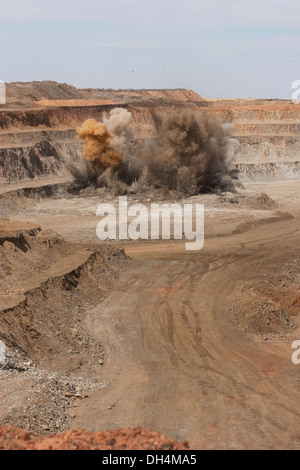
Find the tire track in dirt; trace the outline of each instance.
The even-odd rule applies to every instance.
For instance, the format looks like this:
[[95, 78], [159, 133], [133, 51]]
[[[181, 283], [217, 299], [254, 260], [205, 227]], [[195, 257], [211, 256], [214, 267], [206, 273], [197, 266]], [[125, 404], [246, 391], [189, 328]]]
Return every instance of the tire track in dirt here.
[[89, 330], [105, 346], [107, 358], [103, 376], [108, 385], [107, 390], [96, 392], [77, 409], [77, 425], [92, 429], [140, 425], [169, 435], [176, 440], [188, 440], [193, 448], [299, 448], [299, 393], [298, 370], [291, 362], [291, 353], [283, 347], [251, 342], [239, 330], [233, 322], [230, 307], [235, 297], [245, 284], [270, 271], [299, 250], [299, 218], [291, 225], [286, 222], [275, 224], [264, 233], [258, 227], [244, 234], [238, 234], [226, 240], [209, 239], [200, 253], [185, 254], [180, 246], [169, 253], [165, 246], [156, 245], [140, 251], [138, 245], [130, 250], [130, 255], [136, 258], [109, 298], [88, 313], [86, 324]]

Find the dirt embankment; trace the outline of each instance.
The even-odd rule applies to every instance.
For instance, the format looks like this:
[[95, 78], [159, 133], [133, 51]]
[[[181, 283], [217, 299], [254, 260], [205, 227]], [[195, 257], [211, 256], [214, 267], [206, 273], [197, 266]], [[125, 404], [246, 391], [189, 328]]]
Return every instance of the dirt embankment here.
[[[42, 232], [40, 227], [27, 223], [16, 223], [1, 219], [0, 226], [0, 262], [1, 296], [0, 341], [5, 345], [4, 360], [0, 369], [1, 383], [0, 397], [2, 406], [0, 420], [1, 424], [13, 423], [17, 426], [40, 433], [58, 432], [69, 428], [73, 418], [68, 411], [75, 402], [84, 398], [89, 391], [106, 387], [101, 378], [101, 369], [105, 361], [105, 352], [102, 344], [94, 340], [84, 327], [84, 320], [87, 310], [102, 301], [109, 293], [123, 269], [129, 264], [129, 259], [121, 248], [102, 245], [73, 243], [60, 238], [50, 232]], [[17, 402], [12, 398], [18, 394]]]
[[2, 105], [0, 109], [5, 107], [10, 108], [31, 107], [36, 106], [36, 101], [41, 100], [64, 100], [81, 99], [83, 97], [80, 91], [74, 87], [65, 83], [61, 84], [53, 81], [47, 81], [39, 82], [35, 81], [33, 82], [14, 82], [7, 85], [6, 90], [6, 105]]
[[0, 250], [1, 254], [0, 271], [2, 290], [0, 329], [0, 338], [11, 348], [19, 348], [31, 361], [46, 364], [50, 361], [63, 369], [65, 364], [72, 365], [75, 369], [90, 363], [90, 349], [98, 349], [99, 360], [102, 355], [101, 346], [92, 343], [86, 335], [81, 324], [83, 312], [103, 299], [109, 292], [123, 267], [129, 262], [123, 250], [116, 247], [78, 244], [63, 240], [50, 233], [42, 233], [39, 227], [27, 227], [16, 229], [15, 224], [6, 221], [1, 223], [0, 240]]
[[235, 321], [246, 335], [256, 340], [271, 340], [282, 337], [286, 334], [294, 331], [297, 327], [296, 315], [299, 315], [300, 307], [299, 285], [300, 283], [300, 257], [295, 255], [292, 259], [279, 266], [271, 273], [261, 279], [259, 283], [255, 282], [252, 287], [247, 287], [235, 301], [232, 308]]

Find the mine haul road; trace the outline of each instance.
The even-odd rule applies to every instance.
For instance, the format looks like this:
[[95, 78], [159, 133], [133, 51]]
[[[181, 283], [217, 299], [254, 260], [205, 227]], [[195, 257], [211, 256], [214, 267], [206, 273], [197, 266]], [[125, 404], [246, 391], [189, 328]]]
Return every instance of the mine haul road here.
[[208, 238], [200, 252], [185, 252], [183, 242], [129, 244], [126, 250], [133, 260], [130, 267], [117, 283], [111, 295], [95, 308], [87, 312], [86, 323], [91, 334], [104, 345], [107, 358], [103, 369], [103, 378], [107, 384], [106, 389], [90, 393], [76, 410], [77, 417], [73, 425], [92, 430], [139, 426], [161, 432], [178, 440], [187, 440], [193, 449], [259, 449], [300, 449], [300, 367], [292, 364], [292, 341], [300, 339], [299, 329], [294, 332], [288, 341], [256, 341], [245, 336], [233, 320], [232, 304], [237, 296], [247, 287], [273, 272], [278, 267], [300, 253], [300, 206], [296, 196], [292, 208], [293, 220], [285, 220], [254, 227], [246, 232], [224, 237]]

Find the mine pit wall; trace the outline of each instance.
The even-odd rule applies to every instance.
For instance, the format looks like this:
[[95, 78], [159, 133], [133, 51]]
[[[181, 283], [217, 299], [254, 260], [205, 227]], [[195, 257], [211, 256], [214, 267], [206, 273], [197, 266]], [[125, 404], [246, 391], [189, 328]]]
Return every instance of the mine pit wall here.
[[206, 103], [188, 102], [182, 103], [169, 101], [161, 103], [146, 103], [106, 105], [38, 108], [0, 111], [0, 182], [18, 182], [24, 180], [49, 178], [49, 176], [63, 176], [67, 174], [64, 161], [65, 157], [77, 158], [81, 148], [80, 142], [76, 136], [76, 129], [85, 119], [92, 118], [101, 121], [104, 113], [108, 114], [115, 107], [126, 107], [133, 115], [133, 129], [135, 140], [140, 141], [152, 138], [156, 132], [156, 123], [167, 113], [187, 107], [200, 111], [223, 122], [232, 122], [235, 126], [234, 136], [241, 142], [241, 150], [234, 163], [234, 168], [239, 169], [241, 180], [296, 179], [300, 178], [300, 107], [290, 103], [279, 106], [269, 106], [264, 103], [255, 107], [243, 106], [222, 107], [210, 102]]
[[82, 124], [87, 119], [91, 117], [101, 121], [104, 113], [108, 113], [116, 106], [106, 105], [87, 107], [70, 107], [4, 111], [0, 111], [0, 183], [17, 182], [24, 180], [48, 178], [52, 176], [62, 177], [68, 175], [65, 166], [65, 158], [77, 158], [81, 148], [81, 144], [76, 135], [76, 127]]
[[244, 181], [254, 181], [300, 179], [300, 107], [290, 103], [278, 105], [274, 105], [264, 102], [264, 104], [253, 107], [246, 106], [242, 107], [237, 106], [231, 109], [222, 109], [220, 106], [202, 110], [205, 114], [214, 111], [214, 115], [222, 122], [231, 122], [235, 125], [234, 136], [241, 144], [241, 150], [235, 159], [234, 166], [239, 172], [240, 179]]
[[[98, 106], [78, 106], [66, 107], [68, 106], [36, 109], [8, 110], [0, 111], [0, 131], [16, 128], [27, 130], [30, 128], [60, 128], [64, 126], [69, 127], [74, 127], [81, 124], [85, 120], [91, 117], [101, 120], [103, 112], [109, 113], [117, 105], [102, 105]], [[127, 107], [127, 104], [118, 104], [117, 107]]]

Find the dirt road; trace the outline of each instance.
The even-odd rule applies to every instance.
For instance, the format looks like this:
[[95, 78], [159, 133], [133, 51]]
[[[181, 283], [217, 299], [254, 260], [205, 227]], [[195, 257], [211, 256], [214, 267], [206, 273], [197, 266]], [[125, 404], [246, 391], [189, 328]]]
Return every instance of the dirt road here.
[[188, 440], [192, 448], [219, 448], [236, 449], [259, 448], [300, 448], [299, 366], [291, 364], [292, 342], [300, 338], [300, 330], [295, 331], [283, 342], [255, 342], [246, 337], [233, 321], [232, 304], [237, 295], [247, 286], [262, 279], [299, 252], [300, 209], [296, 194], [294, 200], [289, 199], [289, 207], [295, 219], [255, 227], [249, 231], [229, 237], [219, 237], [207, 239], [203, 251], [186, 254], [183, 244], [141, 245], [128, 246], [126, 251], [135, 260], [118, 283], [110, 296], [102, 303], [87, 313], [86, 324], [90, 333], [103, 344], [107, 358], [102, 378], [107, 382], [107, 389], [92, 393], [76, 410], [77, 418], [74, 424], [92, 430], [138, 425], [164, 433], [178, 440]]
[[[4, 224], [0, 268], [2, 307], [13, 309], [0, 317], [0, 340], [11, 339], [9, 346], [16, 344], [18, 349], [9, 352], [9, 365], [0, 372], [0, 424], [12, 424], [38, 434], [58, 433], [77, 426], [94, 431], [136, 426], [163, 433], [179, 441], [188, 440], [192, 448], [292, 448], [300, 448], [299, 366], [291, 364], [292, 342], [300, 339], [300, 329], [292, 329], [293, 320], [300, 325], [300, 249], [299, 108], [289, 101], [273, 100], [206, 100], [190, 90], [79, 90], [69, 85], [52, 82], [12, 83], [7, 88], [7, 106], [1, 108], [0, 143], [0, 218]], [[239, 194], [200, 194], [188, 200], [205, 204], [205, 247], [199, 252], [186, 252], [182, 243], [123, 243], [132, 263], [120, 251], [111, 262], [110, 254], [115, 245], [103, 247], [96, 236], [96, 208], [101, 202], [118, 203], [115, 192], [104, 188], [75, 189], [66, 161], [76, 162], [81, 152], [80, 142], [76, 137], [76, 128], [90, 117], [100, 121], [116, 107], [126, 107], [133, 115], [131, 129], [137, 147], [156, 136], [159, 120], [176, 110], [191, 109], [235, 126], [234, 135], [241, 144], [241, 151], [236, 157], [233, 168], [245, 184], [245, 191], [237, 184]], [[133, 203], [166, 202], [164, 194], [149, 188], [144, 193], [134, 192], [128, 199]], [[19, 230], [25, 221], [42, 228], [40, 235], [22, 238]], [[252, 337], [245, 325], [253, 312], [259, 316]], [[7, 222], [16, 224], [17, 237], [7, 234]], [[90, 242], [100, 251], [94, 264]], [[173, 191], [169, 195], [170, 201], [181, 201]]]
[[[116, 277], [111, 272], [110, 251], [117, 247], [96, 245], [102, 254], [107, 250], [107, 269], [103, 271], [101, 262], [82, 270], [78, 289], [66, 288], [64, 272], [69, 280], [70, 271], [85, 261], [90, 246], [76, 242], [96, 241], [95, 229], [98, 219], [95, 212], [100, 196], [36, 199], [24, 198], [19, 200], [10, 222], [19, 226], [21, 220], [41, 225], [42, 233], [28, 241], [31, 250], [17, 250], [17, 246], [4, 243], [8, 261], [14, 265], [14, 281], [8, 284], [28, 296], [28, 289], [37, 283], [36, 302], [17, 308], [7, 333], [17, 335], [19, 342], [24, 340], [24, 327], [15, 329], [13, 325], [28, 325], [28, 345], [34, 364], [20, 374], [13, 369], [1, 371], [3, 419], [5, 424], [14, 424], [39, 433], [79, 427], [96, 432], [127, 427], [140, 427], [164, 434], [178, 441], [188, 441], [191, 448], [244, 449], [300, 449], [299, 367], [292, 363], [292, 343], [300, 338], [300, 328], [295, 329], [293, 322], [300, 324], [299, 268], [300, 264], [300, 222], [299, 181], [251, 185], [246, 199], [222, 205], [215, 195], [202, 196], [206, 209], [205, 246], [200, 252], [187, 252], [182, 242], [160, 242], [124, 243], [125, 252], [133, 259], [130, 263], [121, 262], [124, 256], [116, 256]], [[244, 324], [258, 306], [256, 327], [250, 336]], [[277, 203], [272, 205], [265, 197], [252, 199], [253, 191], [257, 194], [266, 193]], [[54, 242], [55, 235], [42, 232], [50, 228], [66, 239]], [[269, 203], [266, 208], [257, 208], [257, 201]], [[44, 284], [38, 284], [46, 279], [50, 287], [46, 293]], [[23, 276], [23, 264], [32, 275]], [[247, 292], [256, 294], [248, 303]], [[53, 352], [53, 340], [60, 353]], [[79, 397], [71, 393], [79, 387]], [[38, 329], [32, 337], [32, 326]], [[108, 288], [101, 294], [107, 280]]]

